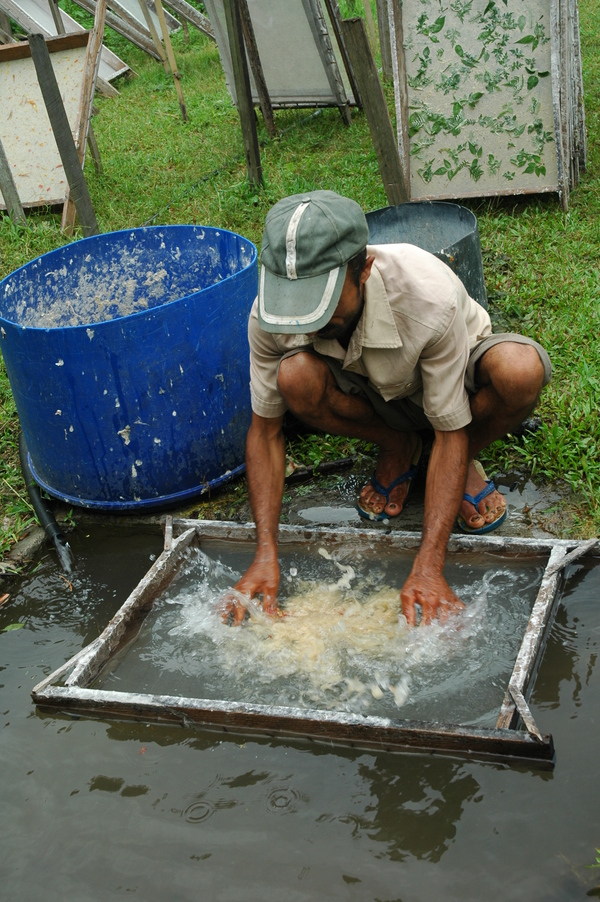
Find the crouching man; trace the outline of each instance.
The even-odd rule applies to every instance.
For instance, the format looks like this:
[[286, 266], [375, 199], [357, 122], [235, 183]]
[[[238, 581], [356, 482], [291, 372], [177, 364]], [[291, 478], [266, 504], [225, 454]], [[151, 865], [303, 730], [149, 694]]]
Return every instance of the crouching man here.
[[[537, 342], [515, 333], [493, 334], [488, 313], [470, 297], [460, 279], [437, 257], [410, 244], [368, 245], [368, 223], [358, 203], [330, 191], [314, 191], [281, 199], [267, 214], [262, 244], [259, 292], [249, 319], [252, 420], [248, 435], [246, 462], [250, 500], [258, 534], [254, 560], [234, 589], [251, 597], [261, 596], [264, 611], [276, 613], [279, 576], [277, 541], [286, 465], [283, 417], [287, 410], [313, 429], [376, 443], [380, 449], [375, 471], [356, 503], [361, 516], [373, 520], [397, 518], [406, 504], [420, 461], [423, 429], [435, 436], [427, 470], [422, 540], [410, 574], [400, 592], [402, 610], [410, 625], [416, 622], [415, 606], [420, 606], [424, 624], [464, 607], [444, 579], [443, 570], [449, 536], [455, 523], [466, 533], [479, 534], [498, 528], [506, 518], [506, 503], [475, 459], [479, 451], [517, 427], [534, 408], [552, 373], [548, 355]], [[242, 604], [231, 602], [234, 622], [240, 622], [245, 613]]]

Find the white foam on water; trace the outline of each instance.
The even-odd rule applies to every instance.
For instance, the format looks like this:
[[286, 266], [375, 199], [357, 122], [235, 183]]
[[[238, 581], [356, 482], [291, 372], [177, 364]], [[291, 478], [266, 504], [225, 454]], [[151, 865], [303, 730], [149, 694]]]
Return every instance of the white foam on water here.
[[373, 561], [368, 566], [354, 553], [352, 567], [325, 553], [314, 579], [306, 576], [306, 566], [291, 566], [283, 572], [280, 601], [283, 616], [266, 616], [258, 602], [244, 599], [249, 615], [240, 628], [225, 624], [219, 603], [239, 578], [239, 572], [195, 549], [190, 549], [185, 567], [157, 609], [140, 647], [139, 660], [162, 674], [178, 674], [192, 680], [195, 696], [273, 705], [287, 705], [420, 719], [464, 719], [469, 710], [472, 721], [482, 717], [501, 699], [530, 610], [531, 592], [538, 576], [502, 566], [473, 581], [471, 571], [465, 572], [463, 585], [452, 585], [467, 606], [460, 615], [426, 626], [409, 629], [400, 610], [399, 585], [377, 584], [373, 577]]

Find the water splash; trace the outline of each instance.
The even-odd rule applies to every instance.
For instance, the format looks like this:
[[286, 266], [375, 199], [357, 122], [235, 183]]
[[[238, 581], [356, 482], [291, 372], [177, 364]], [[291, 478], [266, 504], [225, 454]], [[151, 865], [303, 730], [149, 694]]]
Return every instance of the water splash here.
[[399, 590], [412, 561], [403, 561], [404, 572], [373, 566], [372, 556], [351, 554], [296, 553], [282, 562], [281, 601], [283, 617], [266, 616], [258, 601], [247, 602], [249, 617], [242, 627], [233, 628], [224, 624], [218, 603], [244, 571], [192, 548], [180, 573], [142, 629], [136, 647], [108, 680], [119, 679], [119, 688], [274, 705], [285, 705], [429, 720], [483, 722], [500, 703], [536, 590], [540, 569], [534, 566], [514, 568], [512, 563], [455, 564], [450, 568], [451, 583], [466, 605], [465, 611], [446, 622], [410, 629], [400, 611]]

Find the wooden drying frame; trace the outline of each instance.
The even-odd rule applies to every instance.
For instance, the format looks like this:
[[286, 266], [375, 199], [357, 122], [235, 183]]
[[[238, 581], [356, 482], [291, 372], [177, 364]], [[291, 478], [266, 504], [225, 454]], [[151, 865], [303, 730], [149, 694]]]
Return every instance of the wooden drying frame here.
[[[92, 715], [199, 727], [235, 734], [267, 735], [273, 738], [293, 738], [390, 751], [425, 751], [487, 759], [533, 762], [544, 767], [553, 765], [554, 747], [552, 736], [540, 734], [527, 703], [555, 611], [562, 570], [566, 565], [597, 548], [598, 540], [584, 542], [519, 538], [451, 536], [449, 551], [508, 552], [549, 557], [495, 728], [479, 728], [287, 707], [96, 689], [89, 688], [116, 654], [123, 651], [135, 638], [155, 599], [175, 577], [182, 553], [193, 542], [201, 544], [203, 539], [245, 542], [255, 541], [255, 527], [226, 522], [166, 518], [164, 550], [99, 637], [33, 688], [31, 697], [38, 706]], [[419, 533], [345, 528], [334, 529], [281, 526], [280, 546], [318, 540], [337, 547], [350, 539], [377, 542], [383, 552], [418, 549], [420, 537]]]
[[[414, 200], [449, 200], [470, 197], [527, 195], [557, 193], [563, 210], [568, 210], [570, 192], [578, 183], [580, 168], [585, 170], [587, 159], [583, 81], [581, 67], [578, 0], [547, 0], [548, 23], [551, 45], [550, 71], [552, 86], [552, 100], [557, 177], [557, 183], [523, 186], [515, 181], [512, 187], [483, 189], [482, 185], [471, 190], [455, 187], [417, 195]], [[394, 88], [398, 149], [404, 172], [404, 177], [410, 193], [410, 168], [409, 108], [413, 97], [408, 82], [403, 18], [407, 15], [403, 10], [402, 0], [376, 0], [380, 20], [387, 13], [387, 21], [381, 25], [382, 43], [382, 63], [385, 75], [391, 69]], [[407, 20], [407, 28], [413, 28], [415, 23]]]

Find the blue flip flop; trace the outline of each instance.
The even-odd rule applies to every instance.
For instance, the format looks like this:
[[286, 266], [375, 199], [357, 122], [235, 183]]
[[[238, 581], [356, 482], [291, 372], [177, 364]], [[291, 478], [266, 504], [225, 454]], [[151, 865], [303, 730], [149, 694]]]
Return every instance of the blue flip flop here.
[[384, 507], [388, 504], [392, 490], [399, 485], [405, 482], [409, 482], [407, 493], [401, 511], [397, 514], [391, 515], [386, 513], [385, 510], [378, 514], [363, 509], [357, 501], [356, 505], [357, 511], [362, 518], [367, 520], [379, 522], [385, 521], [400, 515], [405, 509], [414, 487], [414, 478], [419, 471], [422, 454], [422, 441], [419, 435], [417, 445], [411, 461], [412, 467], [395, 479], [386, 487], [377, 480], [374, 471], [370, 479], [370, 483], [376, 492], [386, 499]]
[[[463, 517], [459, 515], [457, 519], [457, 526], [463, 532], [470, 535], [482, 535], [490, 532], [496, 529], [506, 520], [507, 514], [506, 506], [502, 515], [490, 523], [486, 523], [483, 527], [475, 528], [469, 527]], [[478, 504], [486, 497], [496, 490], [493, 481], [486, 478], [486, 485], [475, 497], [465, 492], [463, 498], [474, 506], [477, 511]], [[483, 470], [480, 470], [481, 474], [485, 477]]]

